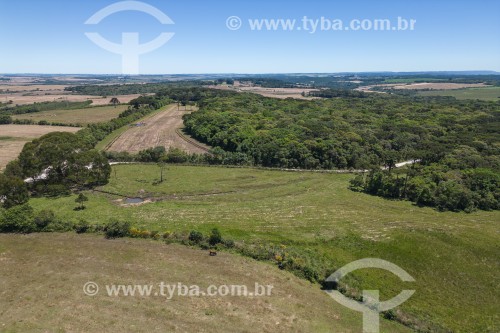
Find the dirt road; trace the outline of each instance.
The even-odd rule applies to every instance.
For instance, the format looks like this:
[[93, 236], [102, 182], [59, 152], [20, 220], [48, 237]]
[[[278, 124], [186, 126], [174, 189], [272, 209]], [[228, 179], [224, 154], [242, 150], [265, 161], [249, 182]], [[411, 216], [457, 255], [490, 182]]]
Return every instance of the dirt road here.
[[181, 149], [189, 153], [195, 153], [202, 154], [208, 152], [210, 147], [196, 141], [188, 136], [183, 135], [180, 129], [184, 126], [182, 118], [184, 114], [192, 112], [192, 110], [186, 110], [181, 106], [179, 111], [177, 105], [170, 105], [163, 111], [148, 118], [141, 124], [136, 124], [117, 138], [109, 147], [107, 151], [126, 151], [132, 153], [136, 153], [142, 150], [158, 146], [163, 146], [167, 149], [173, 147]]

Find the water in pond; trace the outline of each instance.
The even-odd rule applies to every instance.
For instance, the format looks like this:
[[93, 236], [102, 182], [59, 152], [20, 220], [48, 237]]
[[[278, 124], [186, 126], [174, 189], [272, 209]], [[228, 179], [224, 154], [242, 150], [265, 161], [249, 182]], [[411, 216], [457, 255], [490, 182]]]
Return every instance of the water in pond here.
[[133, 204], [140, 203], [144, 202], [144, 199], [140, 198], [127, 198], [123, 201], [127, 204]]

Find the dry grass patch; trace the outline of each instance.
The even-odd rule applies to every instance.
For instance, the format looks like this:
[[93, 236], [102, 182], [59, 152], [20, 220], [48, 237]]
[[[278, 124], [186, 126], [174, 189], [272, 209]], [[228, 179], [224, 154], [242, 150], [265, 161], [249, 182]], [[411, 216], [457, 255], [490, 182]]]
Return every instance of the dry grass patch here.
[[116, 106], [107, 106], [86, 108], [67, 110], [54, 110], [18, 115], [13, 116], [14, 119], [28, 119], [37, 122], [44, 120], [50, 122], [54, 122], [70, 124], [80, 124], [85, 125], [93, 123], [105, 122], [118, 117], [118, 115], [127, 109], [129, 105], [120, 105]]
[[[139, 332], [361, 332], [361, 315], [337, 304], [325, 293], [315, 286], [269, 265], [238, 256], [220, 252], [216, 257], [210, 257], [207, 252], [176, 245], [167, 245], [153, 241], [125, 239], [109, 241], [100, 236], [67, 234], [34, 234], [26, 236], [0, 234], [0, 331]], [[274, 285], [272, 295], [268, 297], [187, 297], [177, 296], [169, 300], [161, 296], [107, 296], [105, 284], [133, 284], [158, 286], [160, 282], [171, 284], [198, 285], [202, 288], [230, 284], [254, 286], [256, 281], [262, 285]], [[101, 286], [97, 296], [86, 296], [83, 291], [83, 285], [91, 280]], [[382, 320], [381, 327], [383, 332], [409, 332], [407, 328]]]

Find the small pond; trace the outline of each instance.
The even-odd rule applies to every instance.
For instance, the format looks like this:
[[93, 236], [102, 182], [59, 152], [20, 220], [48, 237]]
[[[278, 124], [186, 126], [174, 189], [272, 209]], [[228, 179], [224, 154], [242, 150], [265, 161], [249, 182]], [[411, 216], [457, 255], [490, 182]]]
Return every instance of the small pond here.
[[124, 198], [124, 203], [127, 204], [135, 204], [144, 202], [145, 200], [141, 198], [126, 198], [125, 200]]

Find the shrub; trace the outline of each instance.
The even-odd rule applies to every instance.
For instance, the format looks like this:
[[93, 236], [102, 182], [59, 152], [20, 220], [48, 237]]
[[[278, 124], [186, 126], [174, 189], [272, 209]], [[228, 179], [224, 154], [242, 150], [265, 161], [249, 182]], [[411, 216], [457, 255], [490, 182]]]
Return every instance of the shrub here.
[[109, 239], [124, 237], [128, 236], [130, 233], [130, 223], [116, 220], [111, 220], [104, 228], [105, 236], [108, 240]]
[[234, 248], [235, 246], [235, 242], [233, 240], [227, 239], [229, 240], [224, 239], [222, 242], [225, 247], [228, 248]]
[[33, 211], [32, 207], [27, 204], [16, 206], [9, 209], [3, 211], [2, 216], [0, 216], [0, 232], [25, 233], [30, 233], [36, 231], [37, 227], [34, 222], [33, 215]]
[[212, 229], [209, 239], [209, 244], [213, 246], [217, 244], [222, 243], [222, 237], [220, 232], [217, 228], [213, 228], [215, 229]]
[[194, 231], [191, 231], [188, 238], [190, 242], [195, 243], [193, 244], [198, 244], [203, 241], [204, 237], [202, 233], [198, 231], [192, 230]]
[[90, 228], [90, 225], [86, 220], [80, 219], [78, 223], [75, 224], [73, 228], [74, 228], [75, 232], [79, 234], [88, 232]]
[[315, 282], [319, 280], [319, 275], [317, 271], [313, 268], [309, 266], [304, 266], [302, 269], [302, 273], [304, 278], [305, 278], [311, 282]]
[[364, 183], [365, 185], [364, 176], [361, 174], [357, 175], [352, 179], [350, 181], [349, 189], [353, 190], [351, 191], [362, 192], [364, 189]]
[[204, 250], [208, 250], [212, 248], [206, 240], [201, 241], [198, 245], [200, 248], [200, 249]]
[[133, 238], [141, 237], [141, 231], [138, 229], [134, 227], [132, 227], [131, 229], [130, 227], [129, 233], [130, 237], [135, 237]]
[[55, 213], [51, 210], [42, 210], [37, 213], [36, 214], [34, 218], [34, 222], [38, 230], [43, 230], [47, 228], [48, 226], [56, 221]]
[[64, 220], [56, 218], [55, 219], [55, 220], [47, 225], [43, 231], [46, 232], [66, 232], [74, 230], [75, 221], [71, 220]]

